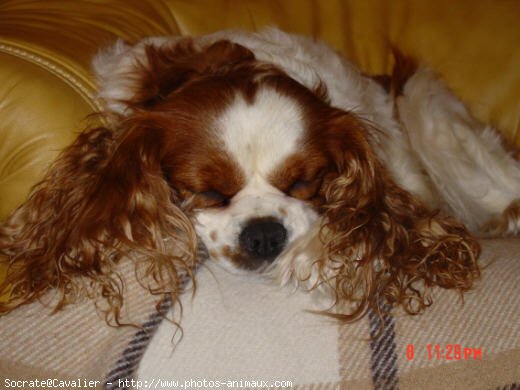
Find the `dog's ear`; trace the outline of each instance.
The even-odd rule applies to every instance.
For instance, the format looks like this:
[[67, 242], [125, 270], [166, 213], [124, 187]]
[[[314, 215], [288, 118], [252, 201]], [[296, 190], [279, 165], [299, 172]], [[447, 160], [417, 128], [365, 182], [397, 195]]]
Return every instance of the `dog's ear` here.
[[254, 54], [244, 47], [226, 40], [221, 40], [205, 46], [191, 38], [170, 38], [150, 38], [143, 41], [134, 46], [129, 46], [119, 40], [113, 47], [99, 53], [92, 62], [97, 77], [99, 88], [99, 97], [104, 103], [108, 111], [112, 111], [123, 115], [136, 108], [149, 107], [190, 81], [204, 75], [208, 75], [223, 71], [242, 62], [247, 62], [254, 59]]
[[464, 291], [470, 288], [473, 282], [479, 275], [477, 260], [480, 250], [478, 243], [459, 222], [429, 209], [419, 200], [394, 182], [373, 151], [368, 140], [366, 126], [352, 115], [344, 113], [333, 118], [329, 126], [328, 147], [336, 166], [335, 176], [326, 182], [322, 188], [324, 221], [321, 235], [325, 250], [319, 265], [322, 280], [328, 281], [338, 300], [355, 302], [355, 308], [342, 318], [349, 320], [357, 318], [371, 308], [379, 312], [381, 302], [402, 304], [408, 313], [418, 313], [431, 303], [430, 288], [436, 286]]
[[[14, 212], [0, 228], [0, 254], [9, 265], [6, 281], [0, 286], [2, 292], [10, 291], [10, 302], [0, 304], [0, 314], [38, 298], [51, 288], [57, 288], [61, 296], [58, 308], [74, 299], [83, 285], [89, 286], [89, 294], [108, 300], [110, 313], [116, 316], [122, 303], [121, 288], [117, 274], [116, 265], [123, 256], [130, 256], [135, 263], [136, 273], [142, 284], [153, 293], [176, 293], [183, 273], [189, 273], [195, 262], [196, 237], [189, 220], [176, 204], [173, 194], [161, 171], [160, 159], [164, 142], [161, 129], [147, 121], [139, 122], [128, 120], [117, 130], [99, 128], [82, 133], [72, 145], [65, 149], [42, 182], [34, 189], [27, 202]], [[168, 240], [174, 240], [173, 247], [168, 247]]]

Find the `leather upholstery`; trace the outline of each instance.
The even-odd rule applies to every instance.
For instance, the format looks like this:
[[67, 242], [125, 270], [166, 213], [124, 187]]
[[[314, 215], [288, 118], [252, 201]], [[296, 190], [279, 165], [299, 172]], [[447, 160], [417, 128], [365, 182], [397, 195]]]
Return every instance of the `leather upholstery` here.
[[520, 145], [520, 28], [520, 1], [471, 0], [460, 1], [352, 0], [321, 1], [309, 0], [143, 0], [137, 1], [117, 0], [5, 0], [0, 3], [0, 222], [16, 206], [22, 203], [28, 191], [62, 147], [69, 143], [85, 124], [83, 117], [96, 110], [94, 81], [89, 69], [90, 58], [98, 49], [111, 43], [118, 37], [134, 42], [146, 36], [176, 34], [201, 34], [225, 28], [258, 29], [266, 25], [276, 25], [285, 30], [314, 36], [325, 40], [359, 64], [366, 73], [385, 73], [391, 68], [390, 47], [394, 45], [435, 68], [467, 103], [479, 119], [496, 124], [507, 137]]

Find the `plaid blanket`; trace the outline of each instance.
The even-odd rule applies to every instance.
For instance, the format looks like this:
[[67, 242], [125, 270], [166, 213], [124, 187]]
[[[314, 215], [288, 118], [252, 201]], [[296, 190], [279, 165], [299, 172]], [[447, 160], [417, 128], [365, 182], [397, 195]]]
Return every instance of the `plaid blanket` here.
[[[369, 389], [520, 389], [520, 239], [483, 241], [483, 276], [476, 289], [464, 295], [464, 305], [457, 294], [448, 290], [436, 289], [433, 306], [420, 316], [409, 316], [397, 309], [387, 312], [384, 317], [384, 331], [378, 339], [370, 338], [381, 328], [381, 319], [373, 313], [353, 324], [341, 324], [329, 318], [308, 312], [321, 306], [320, 298], [299, 290], [281, 289], [255, 274], [229, 274], [208, 263], [198, 271], [198, 286], [194, 296], [188, 290], [181, 299], [182, 309], [164, 299], [157, 314], [155, 298], [145, 293], [133, 278], [130, 265], [122, 264], [129, 298], [125, 306], [124, 319], [142, 325], [139, 329], [129, 326], [117, 328], [107, 326], [97, 313], [91, 302], [82, 302], [55, 314], [40, 303], [28, 305], [0, 319], [1, 338], [0, 387], [43, 388], [35, 383], [72, 388], [101, 388], [105, 389], [215, 387], [226, 388], [267, 387], [312, 389], [316, 388]], [[181, 327], [163, 319], [166, 312], [181, 320]]]

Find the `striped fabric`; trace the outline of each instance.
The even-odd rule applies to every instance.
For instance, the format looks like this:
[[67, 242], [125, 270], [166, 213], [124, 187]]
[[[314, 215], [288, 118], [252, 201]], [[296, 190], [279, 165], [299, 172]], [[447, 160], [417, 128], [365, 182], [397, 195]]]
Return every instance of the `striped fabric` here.
[[[172, 330], [162, 323], [146, 352], [135, 376], [138, 380], [149, 381], [158, 378], [182, 382], [189, 379], [214, 378], [240, 379], [261, 377], [271, 380], [284, 378], [292, 381], [295, 388], [302, 389], [483, 389], [514, 389], [520, 378], [520, 302], [510, 297], [520, 297], [520, 240], [483, 240], [483, 277], [475, 290], [465, 294], [464, 305], [456, 292], [440, 289], [435, 292], [433, 306], [420, 316], [410, 316], [397, 309], [385, 307], [382, 318], [370, 311], [365, 319], [352, 324], [331, 324], [329, 319], [310, 314], [304, 310], [313, 309], [313, 299], [305, 299], [302, 292], [284, 293], [277, 287], [263, 283], [254, 277], [228, 275], [215, 268], [199, 273], [199, 289], [192, 303], [184, 306], [183, 322], [186, 333], [180, 343], [171, 345]], [[482, 359], [446, 353], [446, 345], [483, 351]], [[435, 357], [435, 346], [442, 346], [444, 352]], [[434, 355], [429, 358], [427, 347], [429, 343]], [[254, 348], [254, 354], [241, 353]], [[413, 357], [409, 352], [412, 346], [415, 350]], [[220, 364], [224, 356], [227, 364]], [[267, 342], [270, 348], [261, 347]], [[270, 321], [262, 321], [266, 315]]]
[[106, 390], [123, 390], [129, 388], [123, 384], [128, 383], [132, 379], [144, 352], [148, 344], [156, 329], [166, 315], [171, 306], [171, 301], [170, 297], [166, 297], [161, 303], [159, 309], [151, 315], [149, 320], [144, 323], [142, 327], [134, 336], [129, 343], [116, 363], [114, 367], [109, 373], [104, 381]]
[[371, 361], [372, 379], [375, 387], [379, 389], [390, 390], [397, 389], [397, 358], [395, 341], [394, 320], [390, 313], [391, 308], [387, 306], [381, 305], [383, 312], [382, 318], [372, 311], [368, 313], [370, 328], [370, 335], [372, 339], [370, 344], [371, 350]]
[[[194, 385], [199, 380], [235, 381], [235, 388], [249, 380], [262, 379], [283, 389], [282, 383], [298, 389], [450, 389], [515, 390], [520, 388], [520, 240], [483, 240], [483, 277], [476, 289], [465, 295], [463, 305], [455, 292], [440, 289], [434, 292], [434, 305], [419, 316], [410, 316], [397, 309], [385, 308], [382, 318], [373, 313], [352, 324], [343, 324], [307, 311], [319, 309], [320, 298], [298, 290], [280, 289], [258, 275], [232, 275], [210, 264], [204, 265], [197, 273], [198, 285], [195, 295], [188, 293], [181, 297], [182, 319], [172, 303], [164, 299], [157, 313], [155, 298], [146, 294], [134, 279], [131, 264], [123, 265], [122, 272], [129, 295], [124, 313], [132, 323], [143, 324], [139, 330], [133, 327], [109, 328], [97, 314], [91, 302], [83, 302], [53, 315], [39, 303], [28, 305], [0, 319], [0, 387], [6, 388], [9, 381], [48, 378], [61, 381], [94, 380], [98, 389], [126, 389], [131, 380], [153, 380], [158, 388], [172, 388], [173, 379], [182, 388], [190, 379]], [[164, 319], [165, 314], [182, 324], [182, 340], [174, 337], [177, 327]], [[373, 338], [383, 327], [380, 338]]]

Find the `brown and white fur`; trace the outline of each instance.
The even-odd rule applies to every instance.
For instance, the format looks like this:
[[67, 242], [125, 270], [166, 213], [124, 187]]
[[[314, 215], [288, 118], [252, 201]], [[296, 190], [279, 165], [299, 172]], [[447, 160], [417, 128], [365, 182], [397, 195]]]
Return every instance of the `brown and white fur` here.
[[417, 313], [430, 304], [429, 288], [436, 286], [467, 291], [481, 274], [477, 261], [481, 249], [473, 234], [516, 235], [520, 230], [520, 164], [505, 148], [496, 131], [478, 122], [430, 69], [396, 65], [388, 90], [321, 42], [271, 29], [254, 34], [233, 30], [195, 38], [167, 37], [146, 39], [132, 47], [120, 42], [94, 59], [105, 125], [86, 131], [63, 153], [28, 199], [0, 228], [0, 252], [11, 266], [4, 289], [11, 285], [11, 302], [0, 307], [3, 312], [35, 299], [53, 287], [63, 294], [58, 307], [75, 299], [79, 281], [87, 280], [91, 294], [105, 297], [116, 314], [123, 300], [117, 281], [116, 265], [125, 255], [135, 258], [137, 274], [152, 293], [177, 295], [182, 277], [195, 267], [199, 239], [206, 247], [211, 258], [231, 270], [258, 270], [281, 282], [326, 292], [339, 304], [336, 314], [352, 320], [384, 302], [401, 304], [409, 313]]

